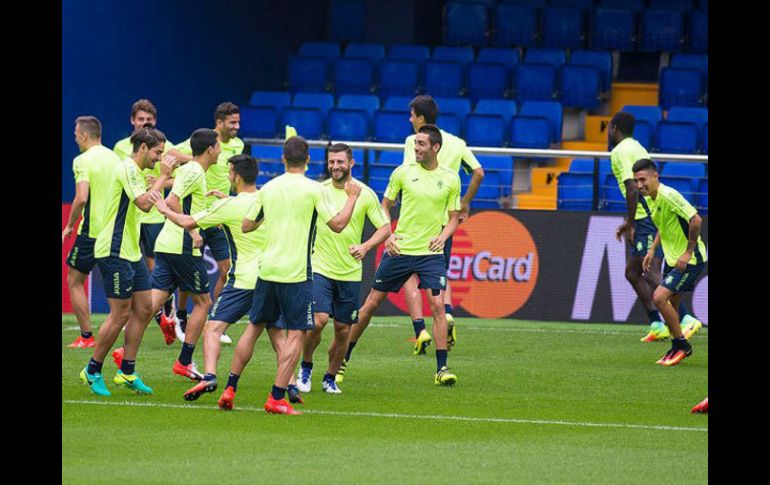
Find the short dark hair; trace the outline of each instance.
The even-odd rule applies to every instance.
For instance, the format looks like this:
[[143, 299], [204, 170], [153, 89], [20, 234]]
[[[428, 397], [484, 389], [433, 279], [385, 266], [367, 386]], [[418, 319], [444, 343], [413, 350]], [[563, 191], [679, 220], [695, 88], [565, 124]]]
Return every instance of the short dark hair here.
[[239, 114], [239, 107], [231, 102], [223, 102], [217, 106], [214, 114], [215, 122], [219, 120], [223, 121], [229, 116], [235, 114]]
[[101, 135], [102, 127], [100, 121], [94, 116], [81, 116], [76, 118], [76, 126], [79, 126], [81, 130], [85, 131], [91, 139], [101, 139]]
[[441, 133], [438, 127], [434, 125], [430, 124], [426, 124], [421, 127], [418, 131], [418, 133], [424, 133], [428, 135], [431, 145], [432, 146], [436, 144], [442, 145], [442, 141], [443, 142]]
[[292, 136], [285, 141], [283, 148], [283, 156], [289, 166], [300, 166], [306, 163], [308, 159], [309, 147], [305, 139], [299, 136]]
[[133, 149], [133, 153], [137, 153], [142, 144], [145, 144], [150, 150], [161, 143], [165, 143], [167, 139], [161, 131], [155, 128], [153, 124], [149, 123], [145, 123], [142, 127], [138, 129], [131, 135], [130, 139]]
[[650, 170], [657, 173], [657, 166], [652, 160], [647, 158], [643, 158], [636, 161], [631, 169], [634, 173], [645, 170]]
[[628, 136], [632, 136], [634, 131], [635, 124], [635, 120], [634, 116], [630, 113], [621, 111], [615, 114], [611, 120], [610, 125], [615, 127], [621, 134]]
[[352, 150], [347, 144], [343, 143], [337, 143], [329, 146], [328, 151], [330, 153], [334, 153], [345, 152], [348, 161], [352, 160]]
[[410, 109], [413, 109], [416, 115], [424, 117], [426, 124], [435, 124], [438, 116], [439, 110], [437, 103], [430, 95], [419, 95], [412, 99], [412, 100], [409, 104]]
[[258, 163], [256, 159], [249, 155], [245, 154], [239, 154], [231, 157], [228, 161], [228, 163], [232, 164], [234, 172], [242, 178], [245, 183], [250, 185], [255, 183], [258, 173]]
[[201, 128], [196, 130], [195, 130], [191, 136], [190, 141], [193, 156], [198, 156], [204, 153], [209, 147], [214, 146], [217, 142], [217, 132], [211, 129], [205, 128]]
[[132, 120], [140, 110], [148, 113], [152, 115], [157, 118], [157, 110], [153, 103], [146, 99], [141, 99], [132, 104], [131, 116]]

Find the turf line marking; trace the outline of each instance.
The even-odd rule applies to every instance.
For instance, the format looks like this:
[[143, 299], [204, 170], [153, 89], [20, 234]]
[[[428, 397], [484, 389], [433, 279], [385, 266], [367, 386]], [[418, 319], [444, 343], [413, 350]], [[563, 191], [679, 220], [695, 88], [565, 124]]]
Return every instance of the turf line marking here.
[[[370, 417], [405, 419], [446, 420], [491, 423], [537, 424], [586, 427], [596, 427], [657, 430], [708, 432], [708, 428], [692, 427], [684, 427], [611, 423], [574, 422], [555, 420], [534, 420], [510, 418], [488, 418], [457, 416], [425, 415], [415, 415], [391, 413], [359, 412], [346, 412], [315, 410], [302, 410], [306, 414], [341, 416]], [[171, 408], [178, 409], [196, 409], [210, 411], [219, 409], [209, 406], [156, 403], [145, 403], [126, 401], [117, 402], [109, 401], [63, 400], [62, 403], [73, 404], [85, 404], [118, 406], [141, 407]], [[252, 412], [264, 412], [263, 408], [257, 408], [245, 406], [238, 406], [236, 410]]]

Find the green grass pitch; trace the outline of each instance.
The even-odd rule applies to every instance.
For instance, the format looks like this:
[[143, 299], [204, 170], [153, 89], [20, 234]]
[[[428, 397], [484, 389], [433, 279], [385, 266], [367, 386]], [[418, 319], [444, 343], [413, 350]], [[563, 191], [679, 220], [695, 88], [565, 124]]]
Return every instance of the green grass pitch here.
[[[449, 365], [459, 378], [455, 388], [434, 387], [435, 359], [432, 345], [425, 356], [411, 356], [409, 317], [376, 317], [355, 350], [340, 395], [327, 395], [320, 390], [332, 328], [327, 328], [316, 356], [312, 392], [305, 394], [304, 416], [267, 415], [262, 408], [275, 376], [275, 357], [265, 334], [258, 341], [253, 359], [242, 376], [232, 413], [218, 410], [216, 402], [225, 384], [234, 347], [224, 347], [218, 371], [220, 389], [189, 404], [181, 396], [192, 383], [170, 372], [179, 351], [179, 342], [167, 347], [155, 322], [148, 327], [137, 361], [137, 372], [156, 394], [142, 397], [111, 383], [116, 370], [109, 356], [103, 369], [112, 397], [95, 397], [77, 376], [90, 358], [91, 350], [65, 348], [79, 334], [73, 316], [62, 317], [62, 483], [181, 484], [197, 483], [244, 484], [276, 482], [331, 483], [666, 483], [675, 469], [677, 483], [706, 483], [708, 470], [708, 416], [690, 414], [690, 409], [708, 394], [708, 329], [693, 337], [694, 354], [676, 367], [664, 368], [654, 363], [669, 348], [669, 342], [642, 343], [643, 326], [551, 323], [510, 320], [457, 319], [458, 345], [449, 354]], [[229, 332], [235, 342], [246, 324], [237, 324]], [[199, 344], [194, 360], [202, 367], [202, 349]], [[101, 323], [105, 315], [94, 315], [94, 322]]]

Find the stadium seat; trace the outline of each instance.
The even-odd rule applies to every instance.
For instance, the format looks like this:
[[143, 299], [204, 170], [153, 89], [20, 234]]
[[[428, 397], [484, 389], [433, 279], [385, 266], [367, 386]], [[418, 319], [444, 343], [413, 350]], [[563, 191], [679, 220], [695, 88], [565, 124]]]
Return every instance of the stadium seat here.
[[695, 194], [697, 190], [697, 182], [694, 182], [690, 177], [681, 177], [660, 175], [659, 178], [660, 183], [676, 190], [681, 193], [684, 198], [692, 205], [696, 205]]
[[444, 16], [444, 43], [450, 45], [462, 45], [485, 46], [488, 42], [488, 27], [489, 21], [487, 7], [482, 4], [471, 4], [454, 2], [450, 2], [445, 5]]
[[369, 137], [369, 114], [364, 110], [333, 108], [329, 113], [327, 121], [328, 124], [329, 138], [335, 140], [366, 141]]
[[483, 98], [504, 98], [508, 92], [508, 82], [509, 74], [506, 68], [501, 64], [475, 63], [471, 63], [468, 72], [468, 84], [469, 96], [474, 103]]
[[504, 146], [506, 131], [508, 124], [502, 116], [491, 114], [482, 114], [474, 113], [468, 115], [465, 120], [465, 137], [466, 143], [470, 146], [485, 146], [500, 147]]
[[666, 9], [671, 10], [677, 10], [685, 13], [689, 11], [694, 9], [694, 4], [693, 0], [650, 0], [649, 3], [648, 8], [653, 9], [657, 9], [662, 10]]
[[601, 0], [599, 7], [603, 8], [620, 9], [629, 9], [638, 12], [642, 11], [645, 7], [645, 0]]
[[257, 185], [261, 187], [265, 183], [275, 177], [284, 173], [285, 169], [281, 159], [283, 151], [283, 146], [269, 146], [251, 145], [251, 156], [255, 158], [258, 162], [259, 174], [257, 178]]
[[309, 150], [310, 161], [308, 164], [308, 168], [306, 172], [306, 176], [312, 179], [316, 179], [317, 180], [324, 177], [326, 172], [326, 150], [322, 147], [311, 147]]
[[[352, 169], [352, 173], [353, 177], [359, 180], [363, 180], [363, 176], [365, 160], [365, 151], [362, 149], [352, 149], [352, 156], [355, 163]], [[374, 152], [369, 150], [370, 161], [373, 158]]]
[[409, 95], [414, 96], [418, 89], [419, 77], [419, 65], [416, 61], [404, 60], [397, 60], [385, 59], [380, 64], [378, 68], [379, 95], [383, 98], [394, 95]]
[[573, 49], [581, 49], [584, 45], [584, 40], [585, 22], [583, 10], [572, 7], [548, 6], [543, 9], [542, 19], [543, 33], [542, 46], [547, 47]]
[[593, 210], [593, 188], [594, 182], [592, 174], [563, 172], [558, 175], [557, 194], [557, 207], [559, 210], [582, 211], [589, 211]]
[[463, 137], [463, 122], [464, 116], [457, 113], [445, 112], [440, 112], [437, 118], [436, 124], [441, 129], [456, 136]]
[[703, 127], [702, 133], [703, 147], [703, 152], [707, 154], [708, 154], [708, 122], [706, 122]]
[[689, 54], [679, 53], [672, 56], [670, 63], [670, 67], [690, 69], [696, 69], [700, 71], [705, 79], [708, 80], [708, 55], [702, 54]]
[[520, 106], [518, 115], [542, 117], [548, 119], [550, 127], [550, 134], [551, 142], [561, 142], [562, 138], [563, 109], [561, 103], [553, 101], [525, 101]]
[[425, 62], [424, 88], [426, 93], [435, 96], [459, 96], [463, 94], [463, 69], [462, 64], [455, 62], [438, 61], [433, 60]]
[[699, 180], [698, 189], [696, 195], [696, 202], [695, 206], [698, 211], [701, 215], [707, 215], [708, 211], [708, 178], [704, 178]]
[[322, 92], [327, 90], [329, 69], [326, 59], [318, 57], [292, 57], [289, 62], [289, 68], [288, 89], [293, 92], [304, 91]]
[[702, 75], [700, 71], [696, 69], [685, 69], [666, 67], [661, 70], [659, 90], [659, 104], [663, 110], [667, 110], [674, 106], [702, 106], [704, 102], [705, 83]]
[[612, 50], [617, 50], [623, 52], [635, 51], [636, 47], [636, 32], [637, 12], [627, 9], [605, 8], [603, 6], [594, 10], [592, 16], [591, 45], [593, 49]]
[[635, 122], [633, 138], [639, 142], [646, 150], [650, 151], [654, 146], [654, 128], [657, 124], [652, 126], [647, 120], [639, 120]]
[[595, 67], [591, 66], [569, 65], [562, 66], [560, 78], [561, 82], [560, 89], [561, 97], [561, 101], [564, 107], [579, 108], [588, 110], [592, 110], [598, 107], [600, 103], [601, 83], [601, 72]]
[[671, 176], [675, 176], [697, 178], [702, 178], [706, 176], [706, 169], [705, 164], [701, 163], [683, 162], [679, 162], [669, 161], [661, 168], [660, 175]]
[[517, 101], [535, 100], [548, 101], [555, 99], [556, 79], [556, 70], [553, 66], [546, 64], [520, 64], [517, 69], [513, 80], [514, 88], [514, 96]]
[[[501, 195], [502, 182], [501, 177], [502, 173], [500, 171], [492, 170], [487, 171], [485, 166], [485, 175], [484, 180], [471, 203], [471, 208], [477, 209], [490, 208], [498, 208]], [[466, 192], [472, 177], [461, 170], [459, 174], [461, 183], [461, 194]]]
[[313, 57], [321, 57], [330, 61], [337, 57], [341, 56], [340, 44], [334, 42], [312, 41], [306, 41], [301, 44], [298, 52], [300, 56]]
[[376, 110], [380, 108], [380, 99], [375, 95], [346, 94], [339, 97], [337, 104], [337, 108], [350, 109], [362, 109], [366, 111], [370, 120], [372, 119]]
[[691, 122], [696, 124], [699, 134], [708, 120], [708, 108], [678, 107], [672, 107], [669, 111], [667, 117], [667, 121], [674, 121]]
[[534, 7], [525, 5], [519, 5], [499, 4], [494, 15], [494, 27], [492, 37], [492, 45], [499, 47], [504, 47], [521, 46], [526, 48], [536, 46], [538, 42], [537, 11]]
[[476, 61], [480, 63], [487, 63], [502, 64], [509, 72], [513, 72], [519, 63], [519, 50], [512, 48], [505, 48], [487, 47], [479, 50]]
[[697, 153], [699, 148], [698, 143], [698, 127], [694, 123], [684, 122], [662, 121], [657, 124], [655, 135], [655, 151], [666, 153], [689, 154]]
[[707, 10], [698, 9], [693, 11], [689, 15], [687, 42], [687, 52], [695, 54], [708, 54], [708, 14]]
[[385, 48], [383, 44], [375, 43], [368, 43], [352, 42], [345, 47], [344, 57], [361, 58], [369, 59], [375, 65], [381, 61], [385, 56]]
[[242, 137], [267, 138], [274, 138], [278, 137], [277, 123], [279, 118], [278, 110], [270, 106], [240, 106], [240, 133]]
[[334, 96], [328, 93], [295, 93], [292, 105], [293, 107], [308, 108], [314, 108], [319, 109], [325, 118], [328, 114], [329, 110], [334, 107]]
[[611, 173], [600, 173], [600, 177], [599, 179], [601, 184], [599, 189], [600, 205], [602, 210], [607, 212], [626, 213], [627, 211], [627, 202], [619, 188], [616, 177]]
[[570, 162], [569, 171], [571, 173], [594, 173], [594, 160], [589, 158], [575, 158]]
[[510, 128], [510, 134], [511, 146], [518, 148], [525, 148], [548, 149], [552, 141], [550, 121], [544, 117], [527, 116], [517, 115], [512, 118]]
[[295, 127], [299, 135], [306, 139], [320, 139], [323, 133], [323, 123], [324, 115], [320, 109], [316, 108], [309, 108], [292, 106], [284, 109], [281, 120], [281, 126], [288, 125]]
[[438, 106], [440, 113], [453, 113], [457, 114], [463, 118], [471, 112], [471, 103], [469, 99], [456, 97], [435, 97], [434, 99]]
[[391, 111], [382, 109], [375, 112], [374, 123], [374, 141], [390, 143], [403, 143], [406, 137], [412, 134], [413, 129], [403, 111]]
[[336, 95], [347, 94], [365, 94], [373, 92], [375, 85], [374, 65], [369, 59], [363, 58], [342, 57], [338, 58], [334, 61], [332, 78], [333, 77], [334, 88]]
[[640, 28], [641, 43], [638, 50], [645, 52], [655, 52], [659, 51], [676, 52], [682, 51], [684, 44], [684, 17], [683, 13], [675, 10], [655, 10], [647, 9], [641, 13]]
[[656, 126], [658, 122], [663, 119], [662, 109], [658, 106], [648, 106], [626, 105], [621, 108], [621, 111], [629, 113], [634, 116], [635, 121], [647, 121], [653, 129]]
[[334, 41], [346, 41], [363, 42], [365, 38], [366, 16], [366, 3], [361, 0], [331, 0], [328, 10], [327, 39]]
[[[385, 166], [375, 163], [369, 165], [369, 175], [368, 184], [377, 194], [381, 200], [383, 194], [387, 187], [390, 176], [395, 166]], [[387, 154], [392, 152], [383, 152]]]
[[506, 126], [510, 122], [510, 119], [517, 114], [517, 105], [515, 101], [511, 100], [485, 99], [480, 99], [475, 108], [474, 112], [478, 114], [494, 114], [502, 116], [506, 122]]
[[473, 61], [474, 57], [474, 50], [470, 47], [446, 46], [437, 46], [434, 50], [432, 60], [437, 61], [457, 62], [464, 66]]
[[[489, 155], [478, 155], [477, 159], [486, 173], [498, 173], [498, 184], [500, 187], [500, 196], [511, 196], [514, 172], [513, 167], [513, 158], [509, 156]], [[486, 183], [485, 181], [482, 186]]]
[[275, 108], [280, 115], [284, 107], [291, 105], [291, 93], [284, 91], [255, 91], [250, 95], [249, 106], [270, 106]]
[[430, 47], [426, 45], [406, 44], [395, 44], [389, 47], [388, 59], [395, 60], [409, 60], [421, 63], [427, 61], [430, 57]]
[[569, 61], [569, 65], [591, 66], [597, 68], [601, 75], [601, 91], [604, 92], [610, 91], [612, 78], [613, 67], [612, 57], [608, 51], [602, 51], [578, 50], [571, 53]]
[[557, 68], [566, 63], [566, 53], [563, 49], [555, 48], [529, 48], [525, 53], [523, 62], [529, 64], [549, 64], [556, 68]]
[[381, 108], [382, 109], [393, 111], [400, 111], [408, 113], [410, 111], [409, 104], [415, 96], [389, 96], [386, 100], [384, 104]]

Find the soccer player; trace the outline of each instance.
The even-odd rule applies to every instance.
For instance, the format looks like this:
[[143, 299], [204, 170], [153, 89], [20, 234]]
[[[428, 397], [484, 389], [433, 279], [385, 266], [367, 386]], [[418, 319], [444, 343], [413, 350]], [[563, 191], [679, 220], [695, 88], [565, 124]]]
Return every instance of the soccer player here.
[[[657, 230], [652, 222], [648, 198], [639, 195], [632, 170], [634, 163], [641, 159], [648, 159], [649, 155], [643, 146], [632, 137], [635, 125], [635, 118], [629, 112], [619, 112], [611, 119], [608, 130], [609, 140], [612, 147], [611, 156], [611, 167], [620, 189], [627, 202], [627, 213], [624, 222], [617, 228], [616, 235], [619, 242], [624, 235], [630, 250], [630, 255], [627, 260], [625, 276], [634, 289], [647, 313], [650, 321], [649, 332], [640, 340], [647, 342], [666, 339], [670, 336], [668, 327], [664, 325], [652, 299], [653, 292], [660, 282], [661, 276], [660, 272], [663, 253], [660, 248], [656, 249], [649, 271], [642, 271], [642, 261], [654, 241]], [[703, 324], [690, 315], [683, 302], [678, 310], [682, 315], [688, 337], [698, 331]]]
[[228, 240], [232, 262], [229, 276], [226, 285], [213, 306], [207, 323], [204, 330], [203, 349], [205, 368], [204, 379], [184, 393], [184, 398], [189, 401], [196, 400], [204, 393], [212, 392], [217, 389], [216, 368], [220, 353], [220, 336], [227, 327], [249, 313], [259, 271], [259, 259], [264, 247], [264, 227], [249, 233], [242, 233], [242, 222], [251, 206], [256, 202], [258, 166], [256, 160], [250, 156], [242, 154], [231, 157], [229, 161], [230, 171], [229, 179], [237, 194], [234, 198], [223, 193], [217, 192], [219, 199], [211, 207], [191, 216], [174, 212], [168, 206], [161, 196], [156, 195], [153, 200], [160, 212], [172, 222], [188, 231], [199, 227], [204, 228], [222, 224]]
[[433, 332], [435, 337], [437, 369], [434, 381], [435, 385], [454, 385], [458, 378], [447, 369], [447, 324], [443, 300], [447, 269], [442, 251], [447, 240], [452, 236], [458, 225], [461, 208], [460, 195], [461, 183], [457, 172], [439, 164], [437, 156], [441, 149], [442, 133], [435, 125], [426, 124], [420, 127], [415, 138], [415, 163], [400, 166], [393, 171], [381, 203], [387, 215], [400, 192], [402, 198], [400, 215], [395, 232], [385, 243], [386, 251], [375, 274], [371, 290], [364, 304], [359, 311], [359, 321], [351, 331], [346, 357], [347, 361], [374, 313], [387, 296], [387, 292], [398, 292], [407, 280], [415, 274], [419, 277], [419, 288], [430, 290], [429, 300], [433, 317]]
[[286, 172], [263, 185], [243, 224], [244, 233], [254, 230], [264, 221], [266, 225], [265, 238], [265, 249], [259, 261], [259, 275], [249, 316], [250, 323], [236, 345], [226, 388], [217, 404], [223, 409], [232, 409], [239, 378], [251, 357], [257, 339], [265, 327], [277, 356], [277, 371], [273, 386], [264, 406], [267, 412], [281, 414], [299, 414], [285, 398], [287, 388], [298, 361], [305, 332], [313, 328], [313, 287], [311, 258], [316, 221], [326, 224], [335, 232], [341, 232], [348, 224], [362, 187], [351, 179], [345, 185], [347, 199], [342, 210], [333, 217], [329, 194], [320, 183], [308, 179], [304, 174], [309, 158], [308, 143], [300, 137], [294, 135], [284, 143], [282, 158]]
[[161, 162], [160, 175], [148, 191], [142, 170], [152, 167], [161, 157], [164, 150], [165, 138], [163, 133], [153, 128], [141, 128], [130, 137], [134, 148], [131, 157], [115, 166], [109, 189], [109, 196], [105, 217], [105, 223], [96, 240], [94, 252], [104, 280], [104, 286], [111, 312], [101, 327], [92, 358], [80, 374], [81, 380], [88, 385], [93, 393], [103, 396], [111, 395], [105, 384], [102, 372], [104, 358], [125, 326], [125, 352], [119, 369], [113, 381], [141, 394], [152, 394], [152, 389], [144, 384], [135, 371], [135, 359], [145, 326], [153, 314], [149, 271], [143, 261], [139, 246], [141, 214], [149, 211], [152, 206], [150, 194], [161, 190], [166, 180], [170, 177], [175, 164], [175, 158], [167, 155]]
[[680, 324], [679, 304], [683, 293], [693, 291], [697, 278], [703, 270], [707, 259], [706, 248], [700, 236], [701, 219], [696, 210], [678, 191], [659, 182], [656, 164], [649, 159], [641, 159], [633, 164], [633, 172], [638, 190], [644, 196], [649, 196], [649, 208], [652, 220], [659, 231], [642, 262], [643, 269], [648, 272], [654, 261], [656, 248], [662, 245], [665, 261], [663, 279], [653, 294], [653, 300], [663, 318], [673, 339], [671, 348], [657, 363], [666, 366], [676, 365], [692, 353], [692, 347], [685, 337]]
[[[334, 336], [328, 351], [329, 361], [327, 370], [323, 377], [322, 388], [325, 392], [334, 394], [342, 392], [334, 381], [346, 350], [351, 327], [357, 322], [360, 287], [362, 276], [362, 260], [370, 250], [374, 249], [391, 235], [390, 222], [373, 190], [362, 183], [362, 192], [356, 203], [348, 226], [339, 235], [323, 224], [318, 227], [312, 260], [313, 276], [314, 328], [307, 333], [303, 348], [303, 357], [297, 379], [299, 392], [310, 392], [313, 363], [313, 353], [320, 343], [323, 330], [332, 316], [334, 320]], [[329, 146], [327, 167], [332, 177], [323, 182], [330, 195], [333, 210], [342, 210], [347, 200], [345, 184], [352, 180], [351, 171], [355, 161], [350, 147], [342, 142]], [[366, 217], [377, 230], [368, 240], [362, 243], [362, 238]]]
[[[442, 137], [441, 149], [438, 154], [438, 164], [456, 173], [462, 168], [472, 176], [468, 188], [461, 200], [459, 223], [465, 222], [469, 215], [470, 205], [484, 177], [484, 170], [463, 139], [440, 129]], [[422, 300], [418, 286], [417, 276], [412, 276], [404, 285], [406, 302], [413, 324], [416, 339], [414, 355], [424, 354], [426, 348], [431, 342], [430, 334], [426, 331], [422, 311]], [[428, 124], [435, 125], [440, 110], [433, 97], [426, 95], [419, 95], [410, 102], [410, 122], [416, 134], [422, 126]], [[456, 332], [451, 303], [451, 287], [448, 279], [444, 295], [444, 305], [448, 329], [448, 350], [452, 349], [456, 342]], [[405, 139], [403, 164], [415, 163], [415, 135], [411, 135]], [[447, 270], [450, 262], [452, 243], [451, 236], [444, 245], [444, 253]], [[443, 225], [447, 224], [448, 218], [444, 217]]]
[[73, 170], [76, 186], [76, 193], [72, 203], [68, 221], [62, 232], [62, 244], [74, 231], [74, 225], [82, 212], [83, 219], [78, 230], [76, 240], [66, 260], [68, 267], [67, 281], [73, 308], [81, 333], [68, 347], [73, 348], [92, 348], [95, 344], [90, 319], [89, 305], [84, 285], [87, 278], [96, 263], [94, 257], [94, 243], [104, 224], [110, 183], [114, 167], [120, 163], [120, 159], [101, 143], [101, 122], [93, 116], [81, 116], [75, 120], [75, 140], [81, 153], [73, 161]]
[[[219, 158], [209, 169], [206, 173], [206, 182], [209, 190], [229, 194], [230, 189], [228, 161], [232, 156], [243, 153], [244, 143], [237, 135], [240, 125], [240, 112], [238, 106], [230, 102], [225, 102], [218, 105], [214, 114], [215, 128], [221, 151]], [[230, 257], [228, 244], [223, 230], [217, 226], [212, 226], [200, 232], [205, 245], [209, 247], [210, 251], [218, 266], [219, 276], [214, 289], [213, 299], [217, 299], [224, 286], [230, 267]], [[180, 292], [177, 315], [180, 320], [177, 336], [180, 340], [184, 339], [187, 322], [187, 292]], [[172, 148], [169, 152], [184, 162], [193, 158], [189, 139]], [[206, 200], [207, 207], [211, 205], [218, 199], [214, 196], [208, 196]], [[221, 339], [222, 343], [231, 344], [232, 340], [223, 332]]]

